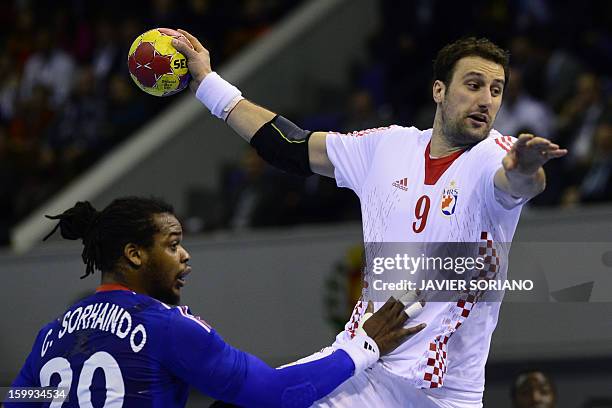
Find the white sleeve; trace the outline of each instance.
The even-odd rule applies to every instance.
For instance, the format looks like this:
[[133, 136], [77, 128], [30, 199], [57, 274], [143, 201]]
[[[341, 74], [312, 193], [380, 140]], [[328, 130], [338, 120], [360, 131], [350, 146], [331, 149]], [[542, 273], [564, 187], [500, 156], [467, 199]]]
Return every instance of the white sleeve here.
[[346, 187], [352, 189], [358, 195], [360, 195], [361, 188], [366, 178], [375, 155], [376, 149], [381, 139], [382, 134], [390, 128], [383, 128], [371, 129], [344, 134], [334, 133], [328, 133], [326, 140], [326, 144], [327, 154], [334, 167], [334, 175], [338, 187]]
[[518, 208], [526, 203], [528, 199], [515, 197], [503, 191], [495, 186], [494, 181], [495, 174], [498, 169], [502, 167], [502, 160], [517, 139], [509, 136], [503, 136], [487, 140], [483, 142], [481, 160], [478, 161], [484, 170], [482, 174], [484, 178], [482, 185], [484, 186], [483, 194], [486, 206], [492, 213], [504, 213]]

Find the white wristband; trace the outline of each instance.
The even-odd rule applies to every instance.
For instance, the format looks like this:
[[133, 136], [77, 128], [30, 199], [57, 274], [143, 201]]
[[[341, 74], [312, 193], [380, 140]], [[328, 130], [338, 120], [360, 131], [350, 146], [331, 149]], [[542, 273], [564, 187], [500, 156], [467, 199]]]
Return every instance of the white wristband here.
[[359, 334], [364, 336], [368, 336], [364, 329], [363, 328], [364, 323], [374, 314], [370, 312], [366, 312], [360, 319], [358, 323], [358, 326], [356, 330], [356, 334]]
[[411, 320], [417, 317], [422, 312], [424, 308], [423, 305], [424, 301], [420, 301], [413, 304], [406, 308], [405, 307], [405, 312]]
[[360, 334], [356, 334], [351, 340], [338, 346], [338, 348], [346, 352], [353, 361], [355, 366], [354, 374], [361, 372], [378, 361], [380, 357], [380, 353], [377, 345], [373, 339], [366, 335]]
[[221, 119], [225, 120], [235, 105], [243, 98], [240, 90], [222, 78], [214, 71], [206, 75], [201, 82], [196, 92], [196, 98], [204, 104], [213, 115]]

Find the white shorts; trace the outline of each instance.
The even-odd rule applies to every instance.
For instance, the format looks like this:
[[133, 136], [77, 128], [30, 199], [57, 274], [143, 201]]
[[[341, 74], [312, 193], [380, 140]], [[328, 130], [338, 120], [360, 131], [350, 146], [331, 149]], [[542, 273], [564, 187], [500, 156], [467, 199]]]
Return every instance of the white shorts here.
[[[362, 407], [383, 408], [401, 407], [406, 408], [482, 408], [482, 398], [474, 398], [474, 396], [464, 396], [463, 393], [452, 390], [445, 390], [444, 387], [437, 389], [422, 389], [416, 388], [404, 379], [391, 373], [385, 369], [379, 363], [372, 367], [350, 378], [338, 387], [329, 395], [315, 402], [313, 406], [323, 408], [333, 407], [338, 408], [358, 408]], [[319, 352], [288, 365], [300, 364], [322, 358], [334, 351], [333, 347], [328, 347]]]

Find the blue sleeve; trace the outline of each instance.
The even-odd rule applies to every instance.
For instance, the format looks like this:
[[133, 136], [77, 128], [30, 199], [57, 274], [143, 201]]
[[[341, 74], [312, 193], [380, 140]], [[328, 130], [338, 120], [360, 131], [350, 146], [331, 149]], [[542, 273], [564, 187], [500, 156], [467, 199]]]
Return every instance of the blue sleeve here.
[[353, 374], [355, 364], [345, 351], [339, 350], [324, 358], [311, 362], [279, 369], [272, 368], [256, 357], [232, 347], [228, 344], [212, 329], [200, 324], [192, 317], [174, 315], [171, 319], [167, 340], [167, 364], [170, 371], [202, 392], [214, 398], [248, 407], [307, 407], [317, 400], [328, 394]]
[[235, 398], [227, 401], [246, 407], [309, 407], [316, 401], [327, 395], [346, 380], [352, 376], [355, 366], [348, 354], [342, 350], [337, 350], [330, 355], [315, 361], [291, 366], [280, 369], [273, 369], [256, 357], [235, 349], [235, 351], [247, 356], [247, 372], [239, 394]]
[[[31, 351], [27, 358], [18, 375], [12, 383], [11, 387], [36, 387], [40, 386], [39, 380], [35, 374], [34, 371], [35, 362], [39, 353], [40, 347], [39, 340], [41, 340], [41, 336], [42, 330], [40, 331], [35, 341]], [[6, 408], [11, 408], [42, 407], [43, 403], [11, 403], [5, 401], [3, 407]], [[1, 399], [4, 396], [0, 396]]]

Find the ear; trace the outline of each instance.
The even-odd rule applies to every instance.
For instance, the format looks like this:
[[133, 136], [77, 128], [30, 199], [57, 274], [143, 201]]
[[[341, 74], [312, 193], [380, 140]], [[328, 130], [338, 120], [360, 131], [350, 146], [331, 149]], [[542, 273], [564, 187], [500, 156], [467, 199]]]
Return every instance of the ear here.
[[432, 93], [434, 102], [437, 104], [444, 102], [445, 94], [446, 90], [446, 86], [443, 82], [439, 80], [435, 80], [432, 87]]
[[146, 251], [142, 248], [132, 243], [127, 243], [124, 247], [123, 253], [128, 262], [133, 266], [138, 267], [142, 266], [146, 261], [147, 256]]

